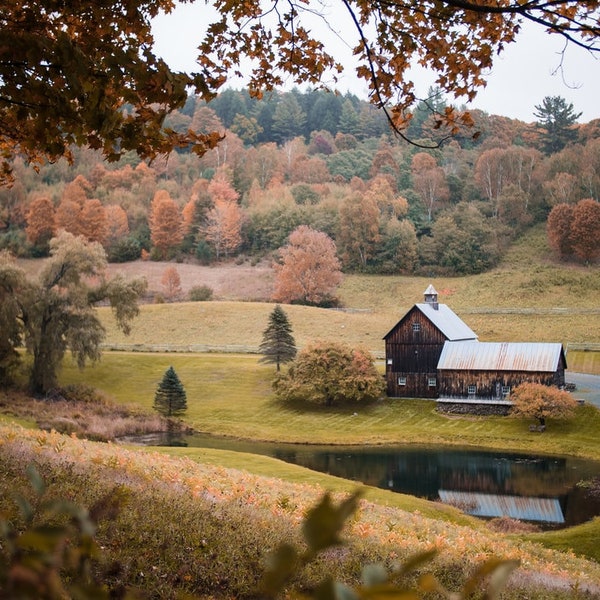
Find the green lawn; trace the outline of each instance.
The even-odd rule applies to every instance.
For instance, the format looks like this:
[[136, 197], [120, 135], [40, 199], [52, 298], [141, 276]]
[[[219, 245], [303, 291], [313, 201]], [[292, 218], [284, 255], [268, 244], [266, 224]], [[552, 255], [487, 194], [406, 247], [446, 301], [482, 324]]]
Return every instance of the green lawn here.
[[256, 355], [214, 354], [151, 354], [106, 352], [98, 364], [80, 371], [68, 361], [60, 375], [62, 384], [82, 382], [99, 388], [120, 402], [137, 404], [151, 411], [155, 390], [167, 368], [173, 365], [188, 394], [188, 410], [184, 418], [195, 430], [212, 434], [257, 440], [323, 444], [380, 444], [421, 443], [465, 445], [558, 454], [566, 454], [600, 459], [600, 411], [591, 406], [578, 407], [576, 419], [566, 422], [549, 422], [545, 434], [533, 434], [528, 431], [529, 422], [505, 417], [451, 417], [437, 414], [434, 401], [418, 400], [385, 400], [372, 405], [335, 408], [282, 405], [275, 400], [269, 385], [275, 372], [273, 367], [259, 364]]

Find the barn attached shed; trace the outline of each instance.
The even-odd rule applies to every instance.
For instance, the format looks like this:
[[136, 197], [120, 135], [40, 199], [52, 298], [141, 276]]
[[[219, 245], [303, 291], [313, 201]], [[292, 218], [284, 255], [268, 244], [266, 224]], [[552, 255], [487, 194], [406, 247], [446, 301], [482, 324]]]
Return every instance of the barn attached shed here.
[[562, 388], [565, 384], [566, 357], [561, 343], [505, 343], [483, 342], [455, 342], [449, 341], [444, 344], [437, 367], [440, 409], [457, 410], [457, 405], [492, 405], [498, 407], [510, 407], [510, 391], [521, 383], [530, 382]]

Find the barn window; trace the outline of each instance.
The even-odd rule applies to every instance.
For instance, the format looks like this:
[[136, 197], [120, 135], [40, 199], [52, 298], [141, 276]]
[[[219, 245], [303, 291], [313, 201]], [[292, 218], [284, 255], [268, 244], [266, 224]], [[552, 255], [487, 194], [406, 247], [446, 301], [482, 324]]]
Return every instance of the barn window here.
[[420, 330], [420, 323], [416, 322], [413, 322], [412, 327], [413, 332], [419, 332]]
[[398, 377], [398, 385], [401, 386], [406, 386], [407, 380], [407, 378], [405, 377]]
[[434, 377], [429, 377], [428, 380], [428, 386], [431, 387], [435, 387], [436, 385], [436, 378]]
[[502, 396], [505, 398], [509, 396], [510, 394], [510, 390], [511, 390], [510, 386], [502, 386]]
[[388, 358], [387, 361], [387, 365], [391, 365], [390, 366], [393, 364], [393, 360], [390, 358]]
[[468, 386], [468, 395], [471, 396], [475, 396], [477, 391], [477, 386], [473, 384], [469, 385]]

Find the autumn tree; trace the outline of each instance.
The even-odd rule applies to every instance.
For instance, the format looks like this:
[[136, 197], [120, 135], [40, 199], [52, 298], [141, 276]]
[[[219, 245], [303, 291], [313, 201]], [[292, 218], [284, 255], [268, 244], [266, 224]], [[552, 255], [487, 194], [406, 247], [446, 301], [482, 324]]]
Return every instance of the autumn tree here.
[[548, 217], [547, 228], [548, 240], [552, 248], [558, 253], [561, 258], [567, 258], [574, 255], [587, 263], [600, 257], [600, 205], [597, 201], [590, 199], [580, 200], [576, 205], [559, 204], [554, 207]]
[[26, 216], [27, 223], [26, 230], [27, 238], [36, 248], [40, 249], [43, 253], [47, 252], [50, 239], [56, 234], [55, 211], [55, 207], [49, 197], [45, 196], [40, 196], [32, 201]]
[[261, 343], [259, 347], [259, 352], [263, 355], [258, 362], [265, 363], [275, 364], [278, 372], [280, 371], [280, 365], [292, 361], [297, 354], [297, 350], [290, 323], [287, 315], [280, 305], [276, 305], [270, 315], [267, 327], [264, 331]]
[[237, 250], [241, 243], [242, 210], [237, 202], [239, 194], [232, 186], [225, 172], [221, 171], [210, 183], [208, 187], [208, 192], [213, 202], [213, 206], [207, 213], [204, 231], [205, 238], [213, 247], [217, 261], [223, 253], [226, 257]]
[[114, 204], [112, 204], [105, 207], [106, 221], [106, 227], [105, 246], [110, 247], [129, 234], [129, 225], [126, 211], [121, 206]]
[[156, 390], [153, 407], [158, 412], [166, 417], [179, 416], [187, 410], [187, 395], [183, 386], [177, 374], [171, 365], [165, 373]]
[[180, 296], [182, 292], [180, 275], [176, 267], [172, 266], [166, 268], [161, 278], [161, 283], [168, 299], [173, 300]]
[[541, 131], [540, 135], [542, 148], [545, 153], [549, 155], [560, 151], [570, 143], [576, 141], [577, 137], [576, 121], [580, 117], [582, 113], [576, 113], [573, 104], [568, 102], [563, 98], [559, 96], [549, 96], [544, 98], [541, 104], [535, 106], [535, 111], [534, 115], [538, 120], [537, 124]]
[[344, 265], [347, 269], [365, 270], [370, 260], [374, 257], [380, 238], [380, 213], [374, 194], [364, 193], [355, 193], [345, 198], [340, 210], [339, 232], [337, 242]]
[[558, 254], [560, 258], [566, 258], [572, 256], [573, 252], [573, 242], [571, 232], [574, 208], [572, 204], [560, 203], [553, 207], [548, 216], [547, 225], [547, 232], [549, 244]]
[[381, 397], [384, 392], [385, 384], [374, 364], [372, 356], [365, 350], [352, 348], [344, 344], [323, 342], [311, 346], [301, 351], [286, 373], [278, 376], [273, 385], [276, 394], [279, 400], [304, 402], [329, 406], [349, 404], [362, 404], [374, 401]]
[[192, 145], [193, 152], [201, 153], [218, 142], [218, 135], [198, 135], [191, 132], [179, 133], [163, 127], [165, 116], [171, 111], [184, 105], [190, 86], [211, 95], [201, 74], [174, 73], [153, 51], [151, 20], [163, 10], [169, 12], [173, 7], [171, 2], [142, 0], [128, 4], [127, 9], [115, 2], [98, 3], [93, 0], [82, 0], [77, 6], [57, 5], [47, 10], [37, 4], [18, 3], [5, 7], [0, 16], [0, 29], [4, 35], [0, 50], [0, 149], [2, 153], [2, 179], [10, 174], [11, 160], [18, 152], [35, 165], [43, 159], [54, 161], [63, 155], [72, 161], [72, 144], [87, 145], [102, 152], [105, 158], [113, 161], [132, 149], [142, 158], [150, 158], [180, 146]]
[[575, 206], [573, 212], [573, 217], [571, 225], [571, 235], [573, 250], [576, 255], [585, 262], [590, 262], [600, 257], [600, 203], [592, 199], [585, 199], [578, 202]]
[[327, 234], [317, 231], [306, 225], [301, 225], [290, 234], [287, 245], [279, 250], [280, 261], [274, 265], [275, 271], [275, 286], [273, 298], [276, 302], [311, 304], [318, 305], [333, 301], [336, 290], [342, 279], [339, 261], [336, 254], [336, 247], [333, 241]]
[[81, 369], [88, 360], [97, 361], [101, 354], [100, 345], [105, 336], [105, 330], [94, 308], [99, 302], [108, 301], [112, 307], [118, 327], [128, 334], [131, 321], [138, 313], [137, 300], [145, 289], [145, 282], [140, 280], [126, 282], [120, 276], [110, 279], [105, 278], [106, 256], [101, 244], [88, 242], [67, 232], [62, 232], [50, 242], [50, 259], [45, 264], [37, 280], [28, 280], [26, 276], [6, 260], [0, 264], [0, 284], [4, 286], [2, 293], [15, 299], [0, 313], [6, 321], [2, 328], [0, 347], [5, 345], [7, 337], [14, 342], [16, 337], [33, 357], [29, 380], [31, 392], [43, 395], [57, 385], [57, 371], [66, 352], [69, 348]]
[[166, 190], [160, 190], [155, 193], [150, 209], [149, 223], [152, 243], [157, 250], [161, 258], [165, 259], [170, 251], [177, 247], [183, 239], [182, 219], [178, 206]]
[[411, 170], [413, 183], [413, 187], [419, 196], [426, 211], [428, 220], [432, 221], [433, 216], [449, 198], [449, 191], [443, 169], [437, 165], [435, 158], [425, 152], [420, 152], [414, 155], [411, 164]]
[[95, 242], [104, 243], [108, 232], [108, 226], [106, 210], [98, 199], [90, 199], [85, 201], [80, 212], [80, 234], [84, 236], [88, 241]]
[[576, 400], [567, 392], [557, 388], [535, 383], [526, 382], [519, 385], [512, 390], [509, 398], [512, 403], [511, 416], [536, 419], [542, 427], [546, 427], [546, 419], [568, 419], [572, 417], [577, 404]]

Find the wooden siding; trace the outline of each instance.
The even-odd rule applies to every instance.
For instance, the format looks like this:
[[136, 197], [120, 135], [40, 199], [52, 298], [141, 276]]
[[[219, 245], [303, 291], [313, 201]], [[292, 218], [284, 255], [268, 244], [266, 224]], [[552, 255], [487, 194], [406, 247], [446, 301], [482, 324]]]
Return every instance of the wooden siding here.
[[[501, 399], [503, 386], [512, 389], [524, 382], [538, 383], [550, 386], [563, 387], [565, 382], [564, 369], [562, 364], [556, 372], [480, 371], [457, 371], [439, 370], [438, 375], [438, 388], [439, 396], [445, 398], [466, 398]], [[469, 386], [476, 386], [475, 393], [469, 393]]]
[[[387, 335], [385, 340], [386, 350], [386, 372], [387, 392], [389, 397], [410, 397], [435, 398], [439, 395], [437, 386], [429, 386], [429, 378], [437, 378], [437, 365], [446, 338], [417, 307], [413, 307]], [[399, 385], [398, 380], [402, 377], [406, 377], [406, 385]], [[418, 324], [419, 331], [414, 331], [413, 324]]]

